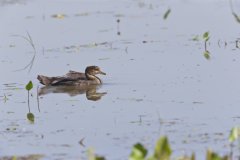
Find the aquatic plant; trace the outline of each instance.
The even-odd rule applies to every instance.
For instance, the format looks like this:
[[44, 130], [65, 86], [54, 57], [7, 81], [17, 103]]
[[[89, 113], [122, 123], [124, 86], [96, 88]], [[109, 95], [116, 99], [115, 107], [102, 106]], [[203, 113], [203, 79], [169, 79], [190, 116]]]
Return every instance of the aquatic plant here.
[[240, 127], [235, 127], [231, 129], [228, 140], [230, 140], [228, 141], [232, 143], [240, 138]]
[[203, 35], [203, 38], [205, 46], [205, 52], [207, 49], [207, 41], [211, 38], [209, 36], [209, 32], [205, 32]]
[[142, 144], [138, 143], [133, 146], [132, 151], [129, 157], [129, 160], [170, 160], [170, 157], [172, 153], [172, 149], [171, 148], [167, 137], [166, 136], [162, 136], [157, 142], [155, 146], [154, 153], [150, 157], [146, 158], [148, 150], [147, 152], [147, 150]]
[[[165, 136], [161, 137], [160, 138], [156, 144], [153, 155], [147, 158], [146, 158], [148, 150], [147, 152], [147, 150], [142, 144], [138, 143], [137, 144], [133, 146], [132, 151], [130, 155], [129, 160], [170, 160], [171, 158], [172, 150], [168, 141], [168, 138]], [[226, 155], [222, 157], [216, 153], [211, 150], [207, 150], [206, 156], [206, 160], [228, 160], [230, 156]], [[182, 156], [178, 158], [174, 158], [174, 159], [183, 160], [195, 160], [195, 155], [194, 153], [190, 156]]]
[[89, 149], [87, 150], [88, 156], [88, 160], [105, 160], [105, 157], [99, 156], [95, 154], [93, 149]]
[[203, 54], [206, 59], [209, 60], [210, 58], [210, 53], [207, 49], [207, 43], [210, 38], [209, 33], [210, 32], [205, 32], [202, 37], [204, 41], [204, 48], [205, 50]]
[[208, 61], [210, 59], [210, 55], [209, 51], [205, 50], [207, 51], [204, 51], [203, 56], [204, 54], [204, 56]]
[[[193, 153], [189, 156], [185, 155], [180, 157], [175, 158], [171, 158], [172, 152], [172, 150], [169, 142], [167, 136], [164, 136], [160, 137], [155, 146], [153, 154], [148, 157], [147, 158], [148, 152], [148, 150], [140, 143], [136, 143], [132, 148], [131, 154], [130, 154], [128, 159], [131, 160], [169, 160], [173, 159], [180, 160], [195, 160], [195, 153]], [[221, 156], [215, 152], [211, 151], [213, 150], [208, 149], [206, 152], [206, 160], [229, 160], [231, 159], [230, 155], [225, 155]], [[229, 136], [229, 141], [232, 142], [239, 138], [240, 136], [240, 128], [238, 127], [234, 127], [231, 131], [230, 135]], [[105, 158], [104, 157], [96, 156], [93, 151], [94, 150], [88, 150], [88, 159], [91, 160], [105, 160]]]
[[33, 84], [32, 81], [29, 81], [27, 85], [25, 87], [26, 91], [27, 89], [28, 95], [28, 111], [29, 111], [27, 115], [27, 119], [31, 122], [33, 123], [34, 121], [34, 115], [35, 114], [31, 113], [30, 108], [29, 96], [30, 94], [29, 93], [32, 88], [33, 88]]

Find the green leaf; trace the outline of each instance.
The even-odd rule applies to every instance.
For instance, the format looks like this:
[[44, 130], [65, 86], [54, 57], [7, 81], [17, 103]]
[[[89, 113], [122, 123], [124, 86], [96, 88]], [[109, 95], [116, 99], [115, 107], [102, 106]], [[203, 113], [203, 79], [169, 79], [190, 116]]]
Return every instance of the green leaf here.
[[208, 60], [211, 58], [210, 55], [209, 51], [205, 51], [204, 53], [204, 57]]
[[29, 91], [33, 88], [33, 84], [32, 81], [28, 81], [30, 82], [25, 86], [25, 89]]
[[170, 13], [171, 13], [171, 9], [168, 9], [165, 13], [163, 17], [163, 19], [167, 19]]
[[233, 129], [232, 127], [228, 140], [229, 138], [229, 142], [233, 142], [239, 138], [240, 136], [240, 128], [238, 127], [234, 127]]
[[138, 143], [134, 145], [132, 149], [132, 151], [130, 155], [129, 160], [144, 160], [147, 154], [147, 151], [142, 144]]
[[206, 160], [221, 160], [221, 157], [217, 154], [211, 151], [212, 150], [207, 150], [207, 153]]
[[156, 145], [155, 147], [154, 156], [152, 156], [158, 160], [169, 160], [172, 152], [170, 145], [168, 141], [168, 138], [164, 136], [165, 137], [162, 137], [158, 140]]
[[105, 157], [101, 156], [98, 156], [95, 154], [93, 149], [89, 149], [87, 150], [88, 156], [88, 160], [105, 160]]
[[210, 37], [209, 36], [209, 32], [205, 32], [203, 35], [203, 39], [206, 41], [208, 41]]
[[27, 118], [30, 122], [34, 123], [34, 118], [35, 118], [33, 113], [30, 112], [27, 114]]
[[209, 32], [205, 32], [203, 35], [204, 40], [205, 39], [209, 37]]
[[211, 151], [212, 150], [207, 150], [206, 160], [227, 160], [232, 159], [227, 155], [226, 155], [222, 157], [220, 156], [216, 153]]

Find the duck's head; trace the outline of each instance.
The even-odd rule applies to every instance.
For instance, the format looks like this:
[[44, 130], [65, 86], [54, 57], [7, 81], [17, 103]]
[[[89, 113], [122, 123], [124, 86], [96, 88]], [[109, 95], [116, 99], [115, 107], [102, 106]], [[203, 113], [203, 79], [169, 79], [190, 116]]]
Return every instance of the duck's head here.
[[91, 75], [95, 75], [100, 74], [105, 75], [107, 74], [102, 71], [101, 70], [98, 66], [88, 66], [85, 71], [85, 74]]

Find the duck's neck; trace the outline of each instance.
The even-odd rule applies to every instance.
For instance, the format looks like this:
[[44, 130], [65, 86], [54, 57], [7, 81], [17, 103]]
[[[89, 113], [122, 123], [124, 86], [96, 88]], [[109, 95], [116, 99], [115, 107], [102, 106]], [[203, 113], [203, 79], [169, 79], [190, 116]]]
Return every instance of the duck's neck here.
[[85, 73], [87, 80], [95, 81], [98, 83], [96, 84], [101, 84], [102, 83], [100, 79], [100, 78], [97, 77], [97, 76], [89, 74], [90, 73]]

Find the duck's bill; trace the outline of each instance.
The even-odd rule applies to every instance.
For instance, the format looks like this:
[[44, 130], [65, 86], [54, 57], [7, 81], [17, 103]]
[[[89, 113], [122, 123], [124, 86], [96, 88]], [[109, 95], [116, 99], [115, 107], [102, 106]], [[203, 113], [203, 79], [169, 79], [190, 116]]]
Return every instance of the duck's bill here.
[[106, 75], [106, 73], [101, 71], [100, 70], [99, 74]]

